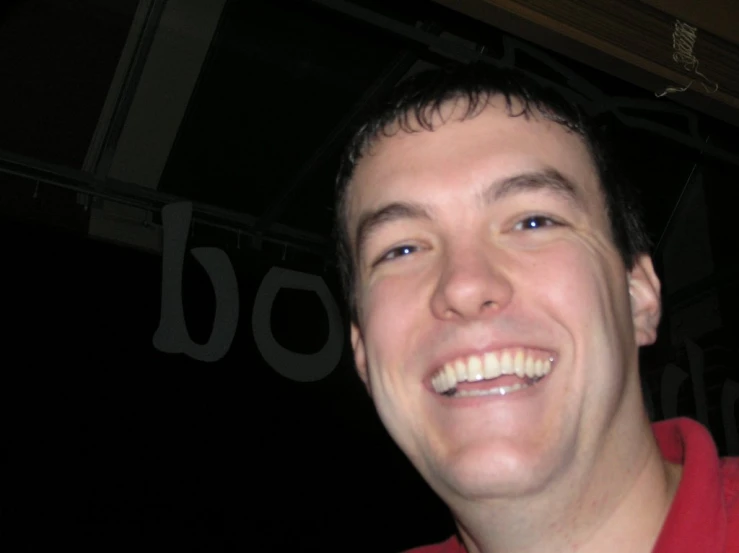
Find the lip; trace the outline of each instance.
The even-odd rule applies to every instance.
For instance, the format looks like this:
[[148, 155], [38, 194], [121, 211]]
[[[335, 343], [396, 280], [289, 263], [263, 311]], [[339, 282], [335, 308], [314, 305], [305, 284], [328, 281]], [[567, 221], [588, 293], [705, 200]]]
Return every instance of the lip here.
[[499, 351], [507, 349], [522, 349], [535, 350], [547, 354], [552, 358], [552, 372], [557, 363], [558, 351], [544, 347], [540, 344], [533, 344], [515, 343], [511, 342], [492, 345], [484, 348], [473, 348], [456, 350], [439, 357], [434, 360], [427, 370], [423, 380], [424, 386], [438, 396], [431, 383], [432, 378], [446, 363], [453, 362], [459, 359], [465, 359], [471, 356], [484, 356], [486, 353]]

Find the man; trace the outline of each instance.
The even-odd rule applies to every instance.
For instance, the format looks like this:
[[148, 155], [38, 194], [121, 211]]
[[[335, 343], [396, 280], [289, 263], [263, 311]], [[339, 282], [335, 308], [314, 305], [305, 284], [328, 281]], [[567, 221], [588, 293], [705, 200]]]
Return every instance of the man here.
[[602, 146], [578, 109], [513, 72], [474, 69], [428, 72], [408, 79], [353, 137], [339, 171], [337, 207], [340, 253], [352, 316], [351, 339], [357, 368], [389, 433], [452, 512], [459, 535], [417, 552], [519, 553], [524, 552], [739, 552], [739, 462], [718, 459], [710, 434], [696, 422], [682, 419], [651, 425], [643, 401], [638, 370], [638, 349], [655, 341], [660, 315], [660, 284], [647, 253], [649, 242], [627, 187], [616, 178]]

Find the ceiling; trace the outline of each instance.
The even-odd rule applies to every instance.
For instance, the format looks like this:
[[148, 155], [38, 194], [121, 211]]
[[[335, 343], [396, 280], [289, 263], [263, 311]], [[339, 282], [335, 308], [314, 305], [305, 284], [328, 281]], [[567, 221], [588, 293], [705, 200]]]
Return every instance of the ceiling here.
[[[578, 100], [613, 129], [626, 169], [643, 191], [651, 234], [659, 240], [696, 163], [712, 162], [736, 174], [739, 158], [732, 124], [675, 100], [680, 94], [657, 98], [654, 90], [604, 71], [556, 49], [548, 49], [494, 27], [467, 2], [352, 0], [219, 1], [147, 0], [86, 1], [18, 0], [4, 3], [0, 15], [0, 79], [13, 85], [0, 88], [0, 173], [6, 180], [5, 194], [13, 216], [52, 221], [139, 248], [156, 250], [161, 206], [184, 199], [195, 203], [195, 224], [221, 246], [246, 245], [274, 255], [308, 256], [330, 264], [332, 257], [333, 182], [340, 148], [350, 129], [371, 102], [377, 100], [409, 72], [433, 65], [455, 63], [514, 65]], [[53, 187], [68, 191], [63, 200]]]
[[436, 0], [440, 3], [543, 47], [602, 70], [655, 93], [659, 97], [674, 93], [673, 100], [701, 112], [738, 124], [737, 111], [739, 107], [739, 38], [735, 29], [739, 16], [739, 5], [726, 0], [702, 2], [651, 0], [562, 0], [555, 2], [544, 0]]

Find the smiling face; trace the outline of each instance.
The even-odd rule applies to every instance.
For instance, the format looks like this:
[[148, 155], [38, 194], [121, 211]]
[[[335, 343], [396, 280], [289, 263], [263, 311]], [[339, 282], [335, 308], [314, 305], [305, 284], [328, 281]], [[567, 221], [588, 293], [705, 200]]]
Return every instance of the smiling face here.
[[478, 115], [463, 122], [448, 116], [435, 130], [381, 137], [358, 164], [348, 192], [348, 227], [356, 257], [356, 292], [359, 320], [351, 329], [356, 363], [388, 431], [437, 493], [451, 502], [456, 498], [519, 496], [536, 492], [572, 471], [585, 472], [600, 462], [599, 456], [614, 452], [615, 435], [623, 441], [643, 412], [636, 364], [638, 346], [653, 341], [659, 314], [659, 286], [648, 258], [640, 258], [632, 272], [627, 271], [613, 243], [596, 169], [580, 137], [541, 117], [509, 117], [501, 100], [494, 101]]

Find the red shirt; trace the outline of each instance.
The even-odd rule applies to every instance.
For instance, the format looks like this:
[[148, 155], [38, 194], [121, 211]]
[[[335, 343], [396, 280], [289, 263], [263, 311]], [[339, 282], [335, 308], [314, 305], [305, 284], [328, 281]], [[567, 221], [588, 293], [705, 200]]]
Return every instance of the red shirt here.
[[[683, 471], [679, 487], [654, 549], [652, 553], [739, 553], [739, 457], [719, 459], [714, 441], [708, 430], [698, 422], [687, 418], [677, 418], [653, 423], [652, 428], [663, 456], [669, 462], [683, 465]], [[455, 536], [444, 542], [411, 550], [406, 553], [466, 553], [465, 548]]]

